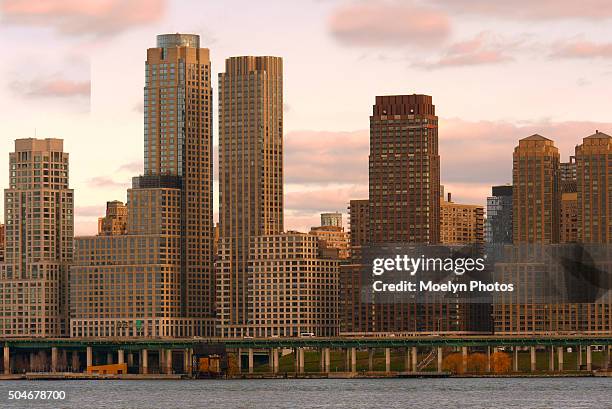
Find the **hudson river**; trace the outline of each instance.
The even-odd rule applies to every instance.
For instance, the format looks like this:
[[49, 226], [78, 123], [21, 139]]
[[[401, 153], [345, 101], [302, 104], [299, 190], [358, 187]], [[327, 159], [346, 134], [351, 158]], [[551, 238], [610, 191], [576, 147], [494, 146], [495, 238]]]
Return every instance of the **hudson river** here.
[[[369, 409], [410, 408], [593, 408], [599, 409], [612, 407], [612, 378], [525, 378], [483, 379], [384, 379], [362, 380], [207, 380], [183, 381], [0, 381], [0, 408], [7, 408], [136, 408], [140, 409], [237, 408], [365, 408]], [[49, 390], [65, 391], [66, 397], [64, 401], [42, 401], [8, 400], [9, 391], [24, 391]]]

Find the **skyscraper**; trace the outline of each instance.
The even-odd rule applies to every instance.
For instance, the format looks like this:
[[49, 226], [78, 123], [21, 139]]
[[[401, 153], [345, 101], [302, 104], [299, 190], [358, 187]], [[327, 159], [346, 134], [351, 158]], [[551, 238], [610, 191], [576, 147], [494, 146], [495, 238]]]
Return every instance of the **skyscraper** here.
[[512, 212], [513, 202], [513, 189], [512, 185], [501, 185], [499, 186], [492, 186], [491, 196], [487, 198], [486, 240], [489, 243], [498, 243], [511, 244], [513, 241], [512, 235], [513, 231]]
[[211, 66], [208, 48], [200, 48], [199, 35], [177, 34], [157, 35], [157, 46], [147, 50], [146, 70], [144, 95], [145, 133], [145, 176], [178, 176], [181, 189], [181, 231], [183, 312], [186, 316], [203, 318], [212, 317], [214, 313], [214, 272], [212, 266], [213, 234], [212, 163], [212, 103]]
[[212, 103], [209, 50], [199, 47], [199, 36], [187, 34], [170, 34], [157, 36], [157, 47], [147, 50], [144, 102], [145, 135], [144, 142], [145, 175], [133, 178], [126, 208], [119, 201], [111, 206], [117, 208], [103, 219], [119, 224], [118, 213], [124, 226], [109, 234], [103, 229], [100, 235], [76, 238], [76, 263], [71, 270], [71, 335], [97, 337], [129, 336], [150, 337], [211, 336], [214, 332], [214, 297], [212, 191]]
[[219, 255], [217, 263], [217, 302], [218, 336], [240, 336], [253, 319], [249, 298], [248, 263], [251, 237], [280, 234], [283, 230], [283, 66], [281, 58], [268, 56], [243, 56], [226, 59], [225, 72], [219, 74], [219, 161], [220, 217]]
[[440, 159], [438, 153], [438, 122], [431, 96], [425, 95], [400, 95], [396, 96], [377, 96], [370, 122], [369, 189], [369, 240], [370, 244], [385, 243], [411, 243], [434, 244], [439, 242], [440, 236]]
[[576, 146], [577, 190], [578, 225], [578, 240], [585, 243], [597, 243], [602, 244], [612, 242], [612, 207], [610, 203], [612, 196], [612, 177], [610, 173], [612, 169], [609, 159], [612, 154], [612, 137], [604, 133], [597, 131], [596, 133], [584, 138], [581, 145]]
[[68, 326], [68, 270], [73, 258], [74, 201], [73, 190], [69, 188], [69, 154], [63, 151], [63, 141], [59, 139], [30, 139], [15, 140], [15, 151], [9, 155], [9, 188], [5, 190], [5, 225], [6, 231], [5, 260], [0, 269], [0, 336], [58, 337], [66, 335]]
[[560, 199], [559, 176], [559, 152], [553, 141], [540, 135], [535, 134], [519, 140], [519, 145], [515, 147], [513, 157], [513, 235], [514, 243], [534, 243], [547, 244], [559, 242], [559, 215]]

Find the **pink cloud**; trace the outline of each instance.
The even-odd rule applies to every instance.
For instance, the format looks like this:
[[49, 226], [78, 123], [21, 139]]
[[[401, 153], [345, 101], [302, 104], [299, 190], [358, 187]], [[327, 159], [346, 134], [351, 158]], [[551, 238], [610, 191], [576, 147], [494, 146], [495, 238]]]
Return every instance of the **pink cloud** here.
[[433, 0], [439, 5], [447, 7], [461, 13], [470, 13], [494, 16], [504, 18], [538, 20], [571, 19], [585, 19], [600, 20], [612, 17], [612, 3], [608, 0], [585, 0], [581, 1], [569, 0], [523, 0], [505, 1], [483, 0]]
[[50, 27], [65, 35], [80, 35], [89, 34], [102, 36], [116, 34], [136, 26], [152, 23], [159, 20], [165, 10], [165, 0], [43, 0], [5, 0], [0, 5], [3, 21], [14, 24]]
[[10, 86], [17, 94], [32, 97], [55, 97], [59, 98], [82, 97], [90, 98], [91, 86], [90, 81], [75, 81], [57, 78], [49, 78], [45, 79], [37, 79], [25, 82], [19, 81], [14, 81]]
[[331, 33], [337, 40], [346, 45], [369, 46], [386, 46], [393, 47], [406, 45], [427, 46], [439, 43], [447, 38], [451, 31], [450, 22], [446, 14], [437, 10], [406, 2], [382, 0], [367, 2], [359, 2], [339, 7], [331, 16], [329, 22], [329, 29]]
[[507, 52], [513, 49], [516, 45], [494, 38], [489, 32], [482, 32], [472, 39], [455, 43], [449, 46], [445, 53], [437, 60], [429, 62], [415, 64], [415, 66], [428, 69], [491, 64], [506, 62], [512, 60], [512, 57], [508, 56]]
[[297, 131], [288, 133], [285, 137], [285, 182], [306, 184], [313, 183], [352, 183], [356, 182], [367, 183], [369, 144], [369, 134], [367, 130], [351, 132]]
[[612, 43], [596, 43], [588, 41], [569, 41], [567, 42], [560, 42], [553, 45], [553, 51], [550, 57], [557, 58], [574, 58], [579, 59], [602, 58], [612, 58]]

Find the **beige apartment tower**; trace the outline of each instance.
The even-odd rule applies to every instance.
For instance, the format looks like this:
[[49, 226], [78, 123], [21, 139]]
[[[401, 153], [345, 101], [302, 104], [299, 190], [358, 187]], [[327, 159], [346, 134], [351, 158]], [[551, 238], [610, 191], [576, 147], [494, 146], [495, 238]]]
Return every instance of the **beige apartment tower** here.
[[219, 166], [220, 212], [219, 252], [216, 264], [217, 284], [216, 288], [217, 326], [218, 335], [224, 337], [242, 336], [247, 325], [252, 322], [252, 310], [249, 300], [248, 263], [251, 239], [258, 236], [280, 234], [283, 230], [283, 64], [281, 58], [266, 56], [243, 56], [226, 59], [225, 72], [219, 73]]
[[514, 243], [538, 243], [543, 244], [558, 243], [560, 236], [560, 188], [559, 183], [560, 173], [559, 169], [560, 155], [553, 141], [540, 135], [535, 134], [519, 140], [519, 145], [514, 149], [513, 160], [513, 237]]
[[157, 46], [147, 50], [146, 70], [144, 96], [145, 149], [145, 176], [176, 176], [180, 178], [181, 198], [181, 246], [183, 254], [181, 279], [182, 283], [183, 312], [186, 316], [206, 319], [214, 316], [214, 274], [212, 262], [213, 241], [212, 154], [212, 99], [210, 49], [200, 47], [199, 35], [177, 34], [157, 35]]
[[0, 266], [0, 337], [57, 337], [67, 335], [68, 327], [68, 270], [73, 258], [74, 199], [73, 190], [69, 188], [69, 154], [63, 151], [63, 141], [59, 139], [30, 139], [15, 140], [15, 151], [9, 155], [9, 188], [4, 191], [5, 227], [5, 261]]
[[116, 201], [107, 203], [107, 215], [102, 219], [99, 236], [77, 237], [75, 263], [71, 270], [71, 335], [98, 337], [130, 336], [139, 337], [185, 337], [214, 335], [214, 297], [212, 191], [212, 97], [209, 50], [199, 47], [199, 36], [190, 34], [169, 34], [157, 36], [157, 46], [147, 51], [144, 97], [144, 175], [133, 178], [126, 205]]
[[319, 241], [315, 235], [295, 232], [288, 232], [281, 234], [251, 237], [249, 286], [251, 290], [253, 312], [250, 333], [256, 337], [295, 337], [305, 333], [311, 333], [317, 336], [337, 336], [339, 329], [338, 305], [339, 295], [338, 260], [321, 257], [319, 251]]
[[71, 337], [184, 337], [212, 335], [212, 321], [183, 315], [181, 236], [181, 196], [180, 179], [172, 176], [143, 176], [134, 178], [132, 188], [128, 190], [127, 227], [126, 232], [122, 234], [77, 237], [75, 241], [75, 260], [71, 270]]
[[578, 240], [584, 243], [603, 244], [612, 243], [612, 206], [610, 202], [612, 198], [612, 165], [610, 161], [612, 154], [612, 137], [604, 133], [597, 131], [592, 135], [584, 138], [581, 145], [576, 146], [576, 175], [578, 219]]

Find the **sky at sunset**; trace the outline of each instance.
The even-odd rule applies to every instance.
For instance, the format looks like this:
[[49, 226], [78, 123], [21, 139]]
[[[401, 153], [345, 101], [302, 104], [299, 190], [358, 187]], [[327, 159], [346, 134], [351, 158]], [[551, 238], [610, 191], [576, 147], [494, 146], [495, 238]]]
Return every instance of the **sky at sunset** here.
[[211, 48], [214, 96], [217, 100], [217, 73], [223, 70], [225, 58], [238, 55], [276, 55], [284, 58], [285, 196], [285, 228], [303, 230], [317, 224], [319, 211], [345, 211], [349, 199], [367, 198], [368, 120], [375, 95], [422, 93], [432, 95], [440, 121], [439, 140], [443, 183], [456, 201], [484, 204], [491, 185], [511, 182], [512, 150], [518, 139], [537, 132], [556, 141], [565, 162], [579, 140], [597, 130], [612, 133], [612, 0], [525, 0], [503, 1], [477, 0], [369, 0], [221, 1], [195, 0], [0, 0], [0, 187], [8, 186], [8, 155], [16, 138], [36, 137], [62, 137], [70, 157], [71, 187], [75, 189], [76, 234], [95, 234], [97, 217], [103, 214], [106, 200], [125, 200], [131, 177], [143, 172], [143, 118], [142, 107], [146, 48], [154, 47], [156, 34], [180, 32], [200, 34], [202, 47]]

